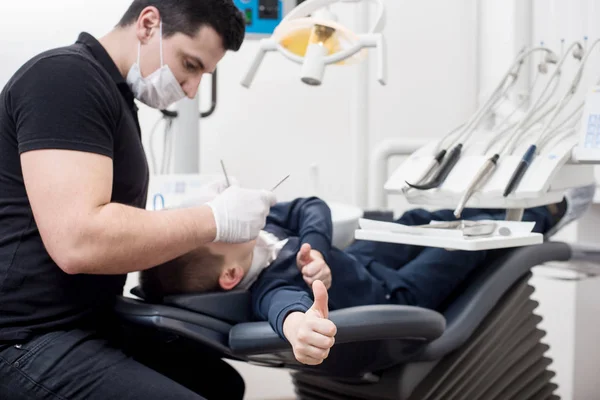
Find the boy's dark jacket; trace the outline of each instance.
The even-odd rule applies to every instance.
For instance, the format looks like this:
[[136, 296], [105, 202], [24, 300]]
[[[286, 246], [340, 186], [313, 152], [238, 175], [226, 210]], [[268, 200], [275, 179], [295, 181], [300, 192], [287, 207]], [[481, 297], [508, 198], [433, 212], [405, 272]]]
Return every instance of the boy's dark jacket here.
[[349, 254], [332, 247], [332, 228], [331, 211], [325, 202], [315, 197], [307, 197], [288, 202], [279, 203], [272, 207], [264, 230], [273, 234], [279, 238], [288, 240], [275, 261], [263, 271], [250, 289], [255, 317], [260, 320], [268, 320], [273, 329], [283, 338], [283, 321], [290, 312], [297, 311], [306, 312], [313, 304], [312, 290], [304, 281], [296, 262], [296, 256], [302, 244], [307, 243], [322, 254], [332, 273], [332, 287], [328, 290], [330, 310], [364, 305], [389, 303], [389, 294], [399, 286], [397, 274], [366, 256]]

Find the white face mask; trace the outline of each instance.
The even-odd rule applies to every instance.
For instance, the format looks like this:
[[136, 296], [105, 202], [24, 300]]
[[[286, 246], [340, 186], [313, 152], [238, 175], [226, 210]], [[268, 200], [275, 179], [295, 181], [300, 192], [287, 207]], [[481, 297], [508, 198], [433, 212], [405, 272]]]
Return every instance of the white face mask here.
[[138, 61], [134, 63], [129, 72], [126, 79], [136, 99], [150, 107], [162, 110], [174, 103], [184, 98], [186, 95], [168, 65], [164, 65], [163, 58], [162, 33], [162, 21], [160, 24], [160, 57], [161, 67], [145, 78], [141, 75], [140, 65], [141, 41], [138, 45]]
[[271, 234], [264, 231], [260, 231], [253, 252], [253, 256], [251, 266], [237, 287], [238, 290], [248, 290], [257, 279], [261, 272], [271, 264], [276, 259], [279, 252], [287, 242], [287, 239], [281, 241]]

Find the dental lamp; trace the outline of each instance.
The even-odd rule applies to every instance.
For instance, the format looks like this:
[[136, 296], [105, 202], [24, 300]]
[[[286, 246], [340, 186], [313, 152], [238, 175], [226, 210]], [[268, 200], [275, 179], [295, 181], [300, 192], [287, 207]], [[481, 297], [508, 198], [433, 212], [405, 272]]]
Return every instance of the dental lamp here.
[[262, 39], [259, 44], [259, 49], [253, 61], [241, 82], [242, 86], [249, 88], [267, 52], [272, 51], [278, 51], [291, 61], [301, 65], [301, 82], [311, 86], [317, 86], [322, 84], [326, 65], [335, 64], [340, 65], [360, 62], [364, 60], [368, 48], [376, 48], [378, 59], [377, 77], [380, 84], [385, 86], [386, 80], [386, 56], [384, 38], [381, 32], [385, 23], [385, 13], [383, 0], [369, 0], [377, 4], [376, 19], [374, 24], [367, 33], [356, 34], [338, 22], [336, 16], [329, 10], [329, 6], [335, 3], [356, 3], [367, 0], [307, 0], [289, 12], [277, 27], [270, 38]]

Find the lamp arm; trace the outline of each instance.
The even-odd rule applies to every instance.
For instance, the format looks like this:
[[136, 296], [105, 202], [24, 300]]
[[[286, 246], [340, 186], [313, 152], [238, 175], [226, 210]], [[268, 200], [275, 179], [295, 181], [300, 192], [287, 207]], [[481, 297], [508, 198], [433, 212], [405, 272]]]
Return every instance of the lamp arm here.
[[379, 83], [383, 86], [385, 86], [387, 82], [387, 50], [386, 45], [385, 38], [383, 34], [376, 34], [377, 48], [378, 49], [377, 54], [378, 62], [377, 71], [377, 75]]
[[381, 32], [384, 28], [386, 23], [385, 8], [382, 0], [340, 0], [341, 2], [346, 3], [355, 3], [363, 1], [370, 1], [374, 3], [378, 6], [377, 11], [377, 16], [375, 20], [375, 24], [371, 28], [368, 33], [377, 33]]
[[281, 24], [297, 18], [307, 17], [315, 11], [326, 6], [333, 4], [341, 0], [307, 0], [299, 5], [293, 9], [284, 17], [280, 23]]
[[277, 49], [277, 43], [270, 39], [262, 39], [260, 43], [259, 48], [256, 54], [254, 59], [241, 82], [241, 85], [247, 88], [249, 88], [265, 56], [267, 51], [272, 51]]
[[377, 12], [376, 22], [369, 31], [369, 33], [377, 33], [382, 31], [385, 26], [386, 21], [385, 16], [385, 8], [382, 0], [309, 0], [302, 3], [289, 12], [283, 19], [281, 23], [300, 18], [307, 17], [319, 9], [338, 2], [347, 3], [355, 3], [363, 1], [370, 1], [376, 3], [378, 7]]

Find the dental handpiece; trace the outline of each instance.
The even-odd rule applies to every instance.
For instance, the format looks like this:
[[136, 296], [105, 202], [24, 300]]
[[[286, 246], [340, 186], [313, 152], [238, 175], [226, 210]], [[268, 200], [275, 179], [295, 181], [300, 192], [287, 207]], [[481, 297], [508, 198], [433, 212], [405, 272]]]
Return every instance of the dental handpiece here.
[[449, 152], [447, 157], [444, 163], [440, 168], [437, 175], [433, 180], [428, 183], [421, 185], [414, 185], [407, 182], [407, 184], [413, 188], [420, 190], [426, 190], [438, 187], [443, 183], [453, 168], [459, 160], [463, 145], [460, 143]]
[[454, 212], [454, 216], [459, 219], [468, 201], [472, 195], [481, 183], [492, 173], [496, 166], [499, 158], [499, 154], [495, 154], [483, 164], [468, 187], [460, 200], [458, 205]]
[[518, 166], [515, 170], [504, 191], [503, 196], [506, 197], [517, 187], [534, 158], [537, 149], [537, 145], [531, 145], [525, 153]]
[[[448, 151], [444, 149], [439, 152], [438, 153], [421, 175], [420, 175], [415, 184], [420, 184], [423, 180], [428, 178], [433, 172], [435, 168], [440, 166], [447, 152]], [[411, 188], [411, 184], [405, 181], [406, 185], [403, 189], [403, 192], [407, 192]]]

